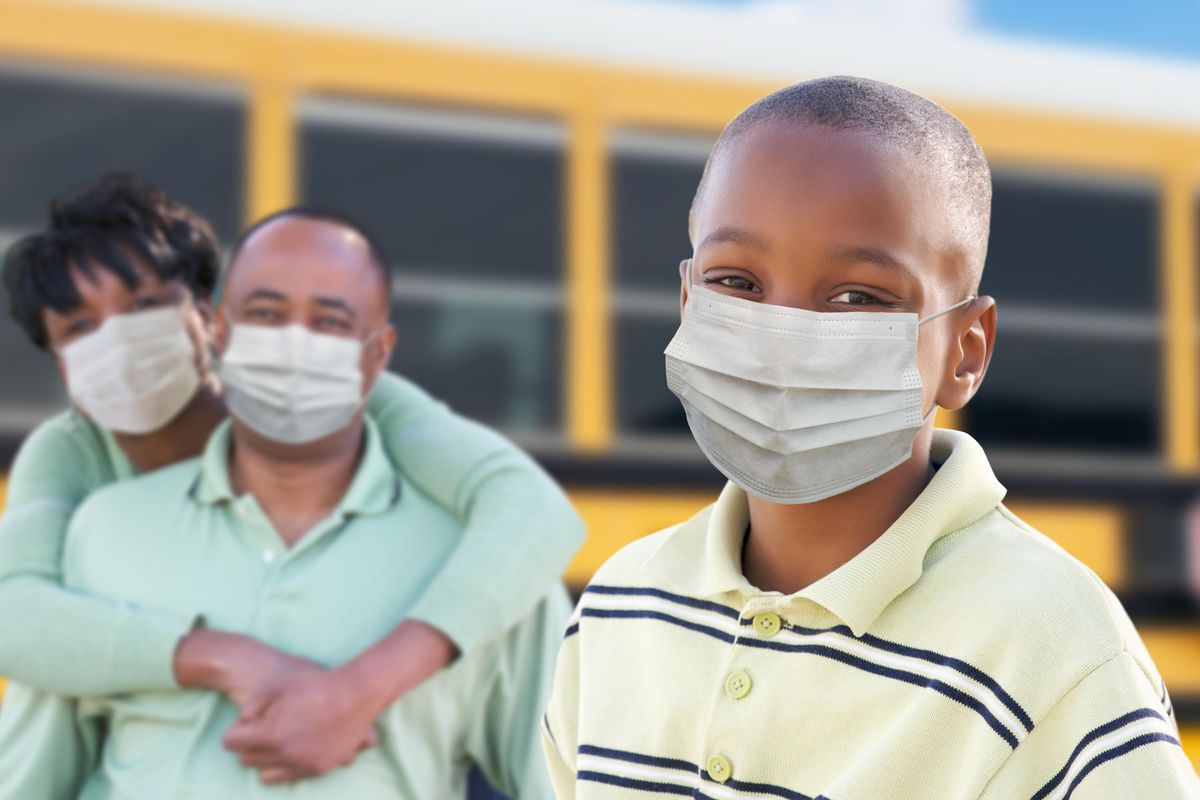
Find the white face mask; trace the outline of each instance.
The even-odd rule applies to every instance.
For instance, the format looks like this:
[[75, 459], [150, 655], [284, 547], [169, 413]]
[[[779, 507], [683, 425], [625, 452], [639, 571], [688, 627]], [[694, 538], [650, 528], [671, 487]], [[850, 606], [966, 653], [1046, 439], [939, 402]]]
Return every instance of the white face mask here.
[[238, 419], [268, 439], [287, 444], [307, 443], [331, 434], [347, 426], [363, 404], [363, 379], [360, 363], [364, 342], [351, 338], [315, 333], [300, 324], [281, 327], [236, 324], [232, 326], [230, 343], [218, 366], [229, 410]]
[[98, 425], [120, 433], [145, 434], [161, 429], [177, 415], [195, 395], [201, 383], [194, 346], [185, 329], [179, 307], [110, 316], [98, 329], [68, 344], [59, 351], [65, 366], [69, 393], [76, 406]]
[[734, 483], [750, 493], [773, 502], [791, 504], [813, 502], [837, 495], [882, 475], [909, 458], [916, 433], [934, 413], [922, 410], [922, 384], [916, 362], [918, 325], [973, 301], [973, 296], [919, 321], [915, 314], [863, 312], [822, 313], [760, 303], [724, 295], [695, 284], [689, 290], [683, 322], [665, 351], [668, 387], [680, 398], [696, 441], [709, 460]]

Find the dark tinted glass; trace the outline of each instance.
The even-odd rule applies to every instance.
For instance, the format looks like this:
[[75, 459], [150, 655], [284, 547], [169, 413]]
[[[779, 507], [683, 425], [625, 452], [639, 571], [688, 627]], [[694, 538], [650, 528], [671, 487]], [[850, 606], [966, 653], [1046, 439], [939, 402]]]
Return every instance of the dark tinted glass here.
[[240, 99], [164, 88], [128, 88], [0, 72], [0, 107], [5, 110], [0, 132], [0, 164], [4, 164], [0, 189], [0, 228], [22, 230], [44, 224], [49, 199], [112, 170], [128, 170], [140, 175], [207, 217], [224, 240], [232, 239], [243, 221], [245, 108]]
[[704, 159], [667, 158], [616, 151], [611, 157], [613, 252], [618, 290], [657, 288], [678, 292], [679, 283], [678, 266], [681, 260], [691, 256], [691, 246], [688, 236], [688, 213], [703, 169]]
[[561, 426], [561, 314], [556, 310], [457, 303], [449, 299], [396, 302], [392, 317], [398, 336], [391, 367], [464, 415], [515, 433], [554, 430]]
[[982, 389], [966, 408], [967, 429], [984, 444], [1033, 450], [1061, 449], [1124, 452], [1152, 452], [1157, 449], [1161, 377], [1159, 347], [1156, 341], [1051, 337], [1003, 330], [1002, 324], [996, 350]]
[[460, 132], [450, 135], [427, 131], [353, 126], [323, 119], [304, 121], [301, 131], [302, 159], [302, 191], [305, 202], [338, 209], [362, 221], [382, 240], [393, 262], [411, 270], [499, 280], [560, 280], [563, 249], [563, 146], [537, 141], [523, 143], [516, 137], [474, 139]]
[[1091, 309], [1107, 309], [1155, 313], [1159, 303], [1158, 197], [1152, 188], [1129, 185], [1081, 182], [1071, 184], [998, 171], [994, 177], [994, 199], [989, 253], [982, 288], [1002, 301]]

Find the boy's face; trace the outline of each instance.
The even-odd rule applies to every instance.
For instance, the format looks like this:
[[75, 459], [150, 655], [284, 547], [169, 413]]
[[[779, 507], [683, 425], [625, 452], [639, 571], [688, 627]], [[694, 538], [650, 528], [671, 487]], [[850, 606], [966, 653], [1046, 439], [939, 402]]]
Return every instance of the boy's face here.
[[[917, 159], [897, 147], [861, 133], [812, 125], [762, 123], [738, 135], [714, 162], [692, 220], [694, 251], [690, 272], [686, 261], [681, 267], [685, 303], [690, 279], [720, 293], [759, 302], [823, 312], [866, 311], [913, 312], [923, 317], [966, 298], [974, 289], [966, 241], [937, 181]], [[966, 307], [920, 327], [917, 359], [924, 389], [923, 407], [960, 408], [978, 388], [991, 353], [995, 323], [994, 302], [982, 297]]]

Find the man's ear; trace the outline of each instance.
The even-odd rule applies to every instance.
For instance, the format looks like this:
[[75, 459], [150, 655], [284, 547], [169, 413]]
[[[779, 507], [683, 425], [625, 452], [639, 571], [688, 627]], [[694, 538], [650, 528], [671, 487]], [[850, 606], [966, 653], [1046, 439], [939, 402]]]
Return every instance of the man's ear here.
[[364, 350], [363, 358], [364, 384], [365, 394], [369, 394], [379, 376], [389, 365], [396, 341], [397, 336], [394, 326], [387, 324], [378, 335]]
[[980, 388], [994, 350], [997, 317], [995, 300], [989, 296], [983, 296], [976, 299], [951, 318], [953, 327], [951, 346], [947, 349], [942, 381], [934, 401], [942, 408], [954, 411], [965, 406]]
[[688, 295], [689, 283], [689, 273], [691, 265], [691, 259], [685, 259], [680, 262], [679, 269], [681, 282], [680, 299], [680, 310], [682, 319]]

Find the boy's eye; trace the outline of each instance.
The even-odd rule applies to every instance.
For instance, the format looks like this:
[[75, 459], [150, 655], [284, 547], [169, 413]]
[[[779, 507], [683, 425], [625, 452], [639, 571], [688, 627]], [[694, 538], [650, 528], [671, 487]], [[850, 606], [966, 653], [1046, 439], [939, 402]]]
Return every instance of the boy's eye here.
[[154, 296], [143, 296], [135, 300], [135, 310], [143, 310], [158, 307], [164, 305], [170, 301]]
[[748, 279], [741, 276], [722, 276], [724, 277], [706, 278], [704, 280], [705, 285], [720, 285], [736, 291], [757, 293], [761, 293], [761, 289]]
[[830, 303], [839, 303], [851, 305], [888, 305], [876, 297], [866, 292], [859, 290], [848, 290], [830, 299]]

